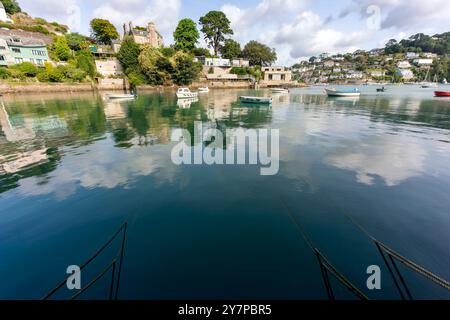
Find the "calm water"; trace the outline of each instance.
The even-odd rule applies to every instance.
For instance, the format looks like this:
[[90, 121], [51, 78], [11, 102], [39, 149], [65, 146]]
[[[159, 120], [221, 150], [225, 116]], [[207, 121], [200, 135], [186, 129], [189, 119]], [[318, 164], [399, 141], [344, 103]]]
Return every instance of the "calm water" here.
[[[119, 297], [124, 299], [269, 298], [326, 299], [326, 294], [316, 259], [287, 213], [287, 205], [320, 250], [343, 274], [372, 298], [397, 299], [398, 294], [373, 243], [342, 214], [349, 214], [374, 236], [442, 277], [450, 280], [450, 100], [433, 98], [432, 90], [406, 87], [390, 87], [387, 93], [375, 94], [375, 87], [361, 88], [366, 94], [357, 99], [326, 98], [321, 88], [297, 89], [289, 96], [275, 98], [273, 107], [244, 107], [237, 102], [239, 94], [255, 94], [250, 91], [213, 91], [196, 102], [178, 104], [173, 92], [142, 94], [134, 101], [108, 103], [96, 95], [4, 97], [0, 110], [0, 163], [4, 166], [0, 176], [0, 298], [40, 298], [65, 277], [66, 266], [85, 262], [125, 220], [129, 225]], [[280, 128], [280, 172], [274, 176], [260, 176], [258, 166], [175, 166], [170, 159], [172, 130], [179, 127], [193, 131], [194, 120], [230, 128]], [[414, 298], [450, 298], [450, 294], [402, 268]], [[101, 271], [117, 250], [117, 243], [84, 272], [81, 281], [85, 284]], [[375, 292], [366, 289], [366, 267], [378, 264], [382, 271], [382, 290]], [[84, 294], [84, 298], [108, 298], [108, 277], [98, 282]], [[336, 282], [332, 282], [338, 298], [353, 298]], [[56, 297], [63, 298], [71, 294], [63, 290]], [[264, 90], [257, 95], [269, 95]]]

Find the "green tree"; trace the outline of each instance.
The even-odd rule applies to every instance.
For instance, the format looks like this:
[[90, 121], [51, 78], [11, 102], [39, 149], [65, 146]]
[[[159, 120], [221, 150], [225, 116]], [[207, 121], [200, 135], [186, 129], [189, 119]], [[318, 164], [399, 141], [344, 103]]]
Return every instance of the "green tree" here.
[[224, 41], [227, 35], [233, 35], [233, 31], [230, 26], [231, 23], [224, 13], [220, 11], [209, 11], [205, 16], [201, 17], [199, 21], [202, 26], [201, 30], [208, 44], [208, 46], [212, 48], [215, 56], [217, 56]]
[[111, 44], [112, 40], [118, 39], [119, 35], [116, 29], [113, 24], [109, 21], [105, 19], [100, 19], [96, 18], [91, 21], [90, 24], [92, 36], [98, 43], [105, 44]]
[[201, 63], [195, 63], [192, 56], [179, 51], [174, 57], [175, 68], [172, 77], [173, 82], [178, 85], [188, 85], [192, 83], [196, 79], [197, 79], [200, 72], [202, 68]]
[[138, 59], [141, 52], [140, 46], [135, 42], [133, 37], [129, 36], [125, 36], [121, 45], [121, 47], [117, 55], [117, 57], [121, 64], [124, 70], [126, 70], [129, 68], [135, 68], [140, 64]]
[[57, 38], [55, 42], [53, 51], [57, 58], [62, 61], [66, 61], [70, 58], [71, 52], [70, 48], [65, 37], [63, 36]]
[[246, 44], [243, 50], [243, 57], [249, 60], [250, 64], [253, 65], [266, 66], [271, 64], [277, 60], [277, 56], [275, 50], [268, 47], [268, 46], [253, 40]]
[[225, 40], [224, 45], [221, 50], [222, 56], [223, 58], [228, 59], [238, 58], [242, 56], [242, 52], [240, 44], [236, 41], [232, 39], [229, 39]]
[[96, 74], [96, 68], [94, 58], [92, 55], [91, 51], [88, 49], [82, 49], [76, 53], [76, 67], [81, 70], [85, 72], [87, 74], [92, 78], [94, 78]]
[[70, 33], [65, 35], [66, 40], [69, 47], [73, 50], [78, 51], [82, 49], [83, 44], [87, 41], [87, 37], [84, 36], [78, 33]]
[[197, 27], [194, 21], [190, 19], [181, 19], [173, 35], [175, 43], [175, 49], [184, 51], [189, 52], [194, 49], [200, 37]]
[[9, 14], [13, 14], [21, 12], [21, 9], [17, 1], [15, 0], [3, 0], [0, 2], [2, 2], [6, 12]]
[[171, 66], [169, 60], [156, 48], [149, 46], [145, 46], [142, 50], [140, 54], [138, 59], [140, 68], [148, 80], [149, 84], [156, 85], [161, 85], [169, 83], [171, 79]]
[[195, 56], [200, 56], [211, 57], [211, 54], [209, 50], [205, 48], [196, 48], [192, 50], [192, 54]]

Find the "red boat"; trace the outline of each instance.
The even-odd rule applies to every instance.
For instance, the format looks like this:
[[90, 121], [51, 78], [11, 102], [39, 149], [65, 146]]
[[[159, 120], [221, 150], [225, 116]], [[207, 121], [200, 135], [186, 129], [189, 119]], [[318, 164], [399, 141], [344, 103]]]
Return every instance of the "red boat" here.
[[448, 91], [435, 91], [435, 96], [438, 97], [450, 97], [450, 92]]

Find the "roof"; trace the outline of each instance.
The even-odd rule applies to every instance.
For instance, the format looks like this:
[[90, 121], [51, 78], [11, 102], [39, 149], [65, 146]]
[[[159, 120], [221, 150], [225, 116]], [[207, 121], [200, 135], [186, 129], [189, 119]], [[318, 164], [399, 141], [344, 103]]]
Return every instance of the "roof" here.
[[15, 37], [1, 36], [0, 34], [0, 38], [5, 40], [7, 42], [8, 46], [37, 46], [45, 46], [45, 44], [43, 41], [36, 39], [29, 38]]

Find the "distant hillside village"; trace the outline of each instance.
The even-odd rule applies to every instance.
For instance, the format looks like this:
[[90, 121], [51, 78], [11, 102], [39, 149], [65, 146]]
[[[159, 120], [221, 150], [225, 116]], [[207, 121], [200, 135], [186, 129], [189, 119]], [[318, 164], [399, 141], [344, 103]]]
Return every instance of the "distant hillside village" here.
[[325, 53], [293, 66], [294, 79], [310, 84], [335, 82], [348, 83], [375, 82], [410, 82], [433, 81], [446, 83], [450, 76], [450, 32], [431, 37], [423, 34], [418, 34], [399, 42], [393, 39], [388, 42], [385, 48], [367, 51], [359, 50], [353, 53], [332, 55]]
[[[5, 82], [93, 82], [106, 86], [121, 86], [125, 83], [133, 85], [191, 85], [194, 81], [199, 85], [206, 82], [209, 86], [228, 87], [247, 87], [251, 85], [270, 86], [288, 85], [295, 86], [298, 82], [294, 81], [290, 68], [272, 65], [277, 59], [275, 50], [257, 41], [250, 41], [241, 50], [241, 45], [231, 38], [234, 33], [230, 26], [230, 21], [222, 11], [212, 11], [201, 17], [198, 23], [202, 30], [197, 30], [197, 24], [190, 19], [182, 19], [173, 34], [175, 43], [170, 46], [164, 46], [164, 39], [153, 22], [149, 22], [146, 26], [136, 26], [131, 22], [125, 22], [120, 33], [107, 19], [93, 19], [90, 24], [92, 34], [88, 36], [70, 32], [69, 28], [56, 22], [48, 22], [41, 18], [32, 18], [21, 10], [19, 3], [15, 0], [1, 0], [0, 5], [0, 78]], [[202, 36], [208, 45], [208, 49], [197, 46]]]
[[[1, 0], [0, 5], [0, 77], [3, 83], [45, 83], [52, 82], [75, 83], [91, 83], [110, 88], [121, 88], [125, 85], [137, 86], [142, 85], [158, 86], [187, 85], [207, 85], [212, 87], [287, 86], [296, 86], [300, 84], [331, 83], [380, 82], [406, 82], [432, 80], [445, 82], [449, 77], [450, 32], [432, 37], [420, 34], [398, 42], [392, 38], [385, 48], [368, 51], [359, 50], [353, 53], [332, 55], [324, 53], [290, 67], [274, 66], [277, 56], [275, 49], [257, 41], [249, 41], [242, 49], [240, 43], [234, 40], [230, 21], [222, 11], [210, 11], [199, 19], [198, 24], [190, 19], [181, 19], [173, 33], [174, 43], [167, 47], [154, 22], [150, 22], [145, 26], [138, 26], [126, 21], [120, 31], [107, 19], [93, 19], [90, 23], [91, 34], [87, 36], [71, 32], [68, 26], [38, 18], [34, 18], [23, 12], [17, 0]], [[201, 38], [208, 44], [208, 49], [198, 46]]]

